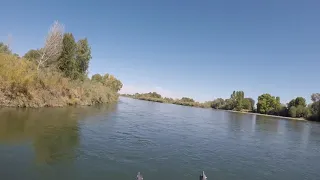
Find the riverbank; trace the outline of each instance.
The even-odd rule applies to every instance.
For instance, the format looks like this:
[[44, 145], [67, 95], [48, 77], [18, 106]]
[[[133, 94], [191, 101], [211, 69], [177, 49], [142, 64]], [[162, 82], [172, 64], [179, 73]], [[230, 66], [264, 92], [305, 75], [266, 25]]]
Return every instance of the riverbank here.
[[[128, 95], [121, 95], [121, 96], [135, 99], [147, 101], [162, 103], [173, 104], [185, 106], [197, 107], [202, 108], [211, 108], [208, 102], [206, 103], [198, 103], [200, 102], [192, 103], [182, 103], [178, 104], [176, 100], [176, 103], [173, 102], [175, 101], [165, 101], [165, 98], [156, 98], [140, 97], [140, 98]], [[301, 118], [297, 118], [282, 116], [270, 115], [244, 111], [227, 110], [221, 109], [214, 109], [216, 110], [229, 112], [236, 113], [247, 114], [263, 116], [268, 117], [278, 118], [290, 120], [303, 121], [308, 121], [307, 119]]]
[[216, 109], [219, 110], [235, 113], [247, 114], [256, 115], [268, 117], [278, 118], [291, 120], [304, 121], [308, 121], [308, 120], [301, 118], [296, 118], [281, 116], [272, 115], [264, 114], [257, 113], [251, 112], [246, 112], [240, 111], [228, 110]]
[[[210, 108], [210, 104], [208, 103], [203, 103], [197, 102], [192, 99], [184, 97], [180, 99], [166, 98], [159, 97], [155, 97], [145, 96], [144, 94], [140, 95], [135, 95], [123, 94], [119, 95], [121, 96], [136, 99], [141, 100], [154, 102], [163, 103], [180, 105], [185, 106], [195, 107], [206, 108]], [[154, 94], [152, 95], [156, 96], [159, 94]]]
[[87, 38], [80, 39], [76, 40], [72, 33], [64, 33], [64, 26], [56, 20], [50, 28], [43, 46], [37, 49], [30, 49], [22, 58], [17, 54], [12, 52], [9, 46], [0, 42], [0, 106], [19, 107], [57, 107], [75, 105], [90, 105], [116, 102], [119, 96], [118, 92], [122, 87], [122, 82], [111, 75], [107, 74], [102, 75], [98, 74], [88, 77], [88, 71], [91, 58], [91, 48]]
[[89, 79], [81, 80], [72, 80], [69, 78], [65, 77], [60, 73], [56, 71], [47, 69], [37, 73], [36, 64], [23, 58], [18, 58], [11, 55], [4, 54], [0, 54], [0, 106], [15, 107], [30, 107], [34, 108], [43, 107], [58, 107], [74, 105], [91, 105], [103, 103], [111, 103], [117, 101], [119, 96], [117, 92], [99, 82], [93, 81]]

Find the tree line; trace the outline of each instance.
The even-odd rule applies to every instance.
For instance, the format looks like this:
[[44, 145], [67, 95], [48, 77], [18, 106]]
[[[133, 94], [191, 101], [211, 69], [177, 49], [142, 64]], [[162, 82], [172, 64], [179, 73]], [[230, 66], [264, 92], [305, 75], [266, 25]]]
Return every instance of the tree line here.
[[201, 103], [195, 101], [191, 98], [184, 97], [180, 99], [175, 99], [163, 97], [159, 94], [155, 92], [145, 93], [141, 94], [137, 93], [133, 95], [125, 94], [123, 95], [125, 96], [143, 100], [153, 101], [165, 103], [169, 103], [183, 105], [217, 109], [238, 111], [245, 112], [250, 112], [271, 115], [288, 117], [297, 118], [302, 118], [316, 121], [320, 121], [320, 93], [314, 93], [311, 97], [312, 103], [307, 105], [306, 99], [302, 97], [298, 97], [285, 104], [280, 103], [280, 97], [273, 96], [267, 93], [260, 95], [256, 104], [255, 105], [255, 100], [249, 97], [245, 97], [245, 93], [242, 91], [233, 91], [229, 98], [225, 99], [221, 98], [218, 98], [212, 101], [208, 101]]
[[11, 106], [24, 106], [28, 107], [53, 106], [57, 106], [77, 104], [88, 105], [109, 102], [117, 100], [118, 96], [118, 92], [122, 87], [122, 82], [112, 75], [106, 74], [105, 75], [95, 74], [92, 78], [88, 77], [89, 62], [92, 58], [91, 53], [91, 48], [87, 38], [76, 40], [74, 36], [71, 32], [65, 32], [63, 25], [56, 21], [50, 28], [45, 40], [43, 47], [36, 49], [31, 49], [21, 57], [11, 51], [10, 46], [0, 42], [0, 94], [6, 98], [0, 105]]
[[[165, 103], [175, 104], [179, 105], [188, 106], [200, 107], [204, 107], [204, 104], [202, 103], [196, 102], [194, 99], [186, 97], [183, 97], [179, 99], [175, 99], [166, 97], [163, 97], [159, 94], [155, 92], [150, 92], [148, 93], [137, 93], [130, 95], [132, 94], [122, 94], [122, 96], [138, 99], [143, 100], [156, 102]], [[208, 105], [207, 107], [209, 107]]]

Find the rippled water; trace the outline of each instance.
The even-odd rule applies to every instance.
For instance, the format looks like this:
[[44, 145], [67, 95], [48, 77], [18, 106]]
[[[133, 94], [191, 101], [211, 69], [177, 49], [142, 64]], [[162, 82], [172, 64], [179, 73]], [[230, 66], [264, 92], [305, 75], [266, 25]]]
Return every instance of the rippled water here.
[[203, 169], [210, 180], [258, 180], [262, 179], [271, 180], [299, 180], [306, 179], [315, 180], [320, 178], [320, 124], [308, 122], [293, 121], [267, 117], [234, 113], [150, 102], [121, 98], [117, 105], [109, 106], [84, 107], [72, 108], [16, 109], [4, 108], [0, 109], [0, 179], [17, 179], [21, 180], [50, 179], [68, 180], [73, 179], [112, 179], [125, 180], [134, 179], [138, 171], [142, 172], [145, 180], [196, 180]]

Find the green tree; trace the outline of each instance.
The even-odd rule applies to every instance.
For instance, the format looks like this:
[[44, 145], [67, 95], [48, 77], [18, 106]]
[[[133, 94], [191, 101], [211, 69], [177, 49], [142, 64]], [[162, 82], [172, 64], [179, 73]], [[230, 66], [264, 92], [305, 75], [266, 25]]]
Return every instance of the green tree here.
[[231, 110], [232, 109], [236, 109], [235, 110], [239, 111], [243, 108], [244, 92], [242, 91], [233, 91], [233, 92], [230, 97], [230, 99], [232, 103], [233, 104], [229, 104], [230, 108], [232, 106]]
[[281, 104], [280, 109], [278, 112], [278, 115], [281, 116], [288, 116], [288, 108], [285, 106], [287, 105]]
[[313, 102], [310, 106], [311, 116], [311, 120], [313, 120], [320, 121], [320, 93], [316, 93], [312, 94], [311, 98]]
[[224, 107], [223, 105], [222, 109], [229, 110], [233, 110], [234, 108], [234, 103], [232, 99], [226, 99], [225, 102]]
[[297, 97], [295, 100], [295, 104], [296, 108], [298, 106], [306, 107], [306, 102], [305, 98], [301, 97]]
[[23, 57], [26, 59], [31, 60], [29, 61], [34, 61], [34, 62], [38, 59], [40, 58], [40, 50], [34, 50], [32, 49], [28, 51]]
[[288, 104], [288, 108], [293, 107], [291, 106], [296, 106], [295, 103], [296, 103], [295, 99], [292, 99]]
[[211, 104], [211, 107], [215, 109], [222, 109], [225, 104], [225, 100], [221, 98], [219, 98], [215, 99]]
[[110, 88], [114, 91], [116, 92], [120, 91], [123, 85], [121, 81], [117, 79], [112, 75], [108, 75], [108, 77], [106, 81], [104, 81], [104, 85]]
[[243, 103], [243, 109], [248, 109], [246, 110], [252, 111], [254, 109], [254, 105], [255, 101], [251, 98], [244, 98]]
[[305, 98], [301, 97], [297, 97], [297, 98], [291, 100], [288, 104], [288, 108], [292, 107], [293, 106], [297, 107], [297, 106], [301, 105], [300, 106], [306, 107], [306, 102]]
[[[294, 99], [293, 99], [288, 103], [289, 115], [290, 117], [307, 118], [309, 115], [309, 110], [306, 106], [306, 100], [302, 97], [298, 97]], [[292, 111], [296, 111], [294, 113], [290, 112]], [[291, 115], [293, 114], [294, 116]], [[293, 108], [294, 107], [296, 108]], [[291, 110], [292, 109], [294, 110]]]
[[108, 87], [112, 90], [116, 92], [120, 91], [120, 89], [121, 89], [123, 85], [121, 81], [117, 79], [112, 75], [106, 74], [103, 76], [99, 74], [96, 74], [92, 76], [91, 80], [93, 81], [102, 83], [104, 86]]
[[296, 113], [296, 117], [301, 118], [307, 118], [309, 116], [309, 112], [308, 108], [301, 105], [298, 105], [297, 108]]
[[155, 92], [149, 92], [149, 94], [148, 92], [146, 96], [153, 98], [161, 98], [163, 97], [159, 94]]
[[238, 111], [242, 110], [243, 108], [244, 92], [242, 91], [237, 91], [236, 94], [235, 109]]
[[88, 69], [89, 65], [89, 62], [92, 57], [91, 56], [91, 49], [89, 45], [88, 41], [85, 37], [85, 39], [82, 39], [77, 42], [76, 60], [76, 64], [78, 73], [83, 76], [87, 74]]
[[281, 107], [280, 98], [278, 97], [271, 96], [270, 94], [266, 93], [267, 94], [263, 94], [258, 97], [257, 110], [258, 113], [265, 114], [278, 114], [281, 109]]
[[186, 97], [182, 97], [181, 100], [183, 102], [195, 102], [194, 99]]
[[58, 60], [58, 67], [60, 71], [64, 73], [64, 75], [70, 78], [75, 79], [77, 76], [77, 69], [75, 61], [76, 55], [76, 49], [77, 45], [73, 36], [72, 33], [65, 33], [63, 37], [62, 50], [60, 57]]
[[91, 79], [93, 81], [102, 83], [103, 78], [100, 74], [96, 74], [92, 76]]
[[8, 46], [5, 44], [1, 42], [0, 43], [0, 53], [11, 54], [12, 53], [9, 47], [10, 46]]
[[297, 108], [295, 106], [291, 106], [293, 107], [290, 107], [289, 112], [289, 116], [295, 118], [297, 114]]

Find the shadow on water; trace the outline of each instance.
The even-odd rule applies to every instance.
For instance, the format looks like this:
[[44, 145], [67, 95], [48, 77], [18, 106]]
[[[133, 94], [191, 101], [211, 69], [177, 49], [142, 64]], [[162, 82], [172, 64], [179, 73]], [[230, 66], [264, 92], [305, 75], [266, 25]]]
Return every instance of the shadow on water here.
[[13, 145], [18, 145], [22, 143], [29, 143], [32, 147], [35, 154], [35, 158], [36, 162], [50, 164], [59, 161], [72, 161], [75, 157], [75, 151], [80, 143], [80, 136], [81, 126], [78, 124], [87, 119], [85, 118], [92, 116], [105, 116], [116, 110], [117, 106], [115, 105], [98, 105], [100, 106], [82, 107], [50, 108], [34, 109], [0, 108], [0, 144]]

